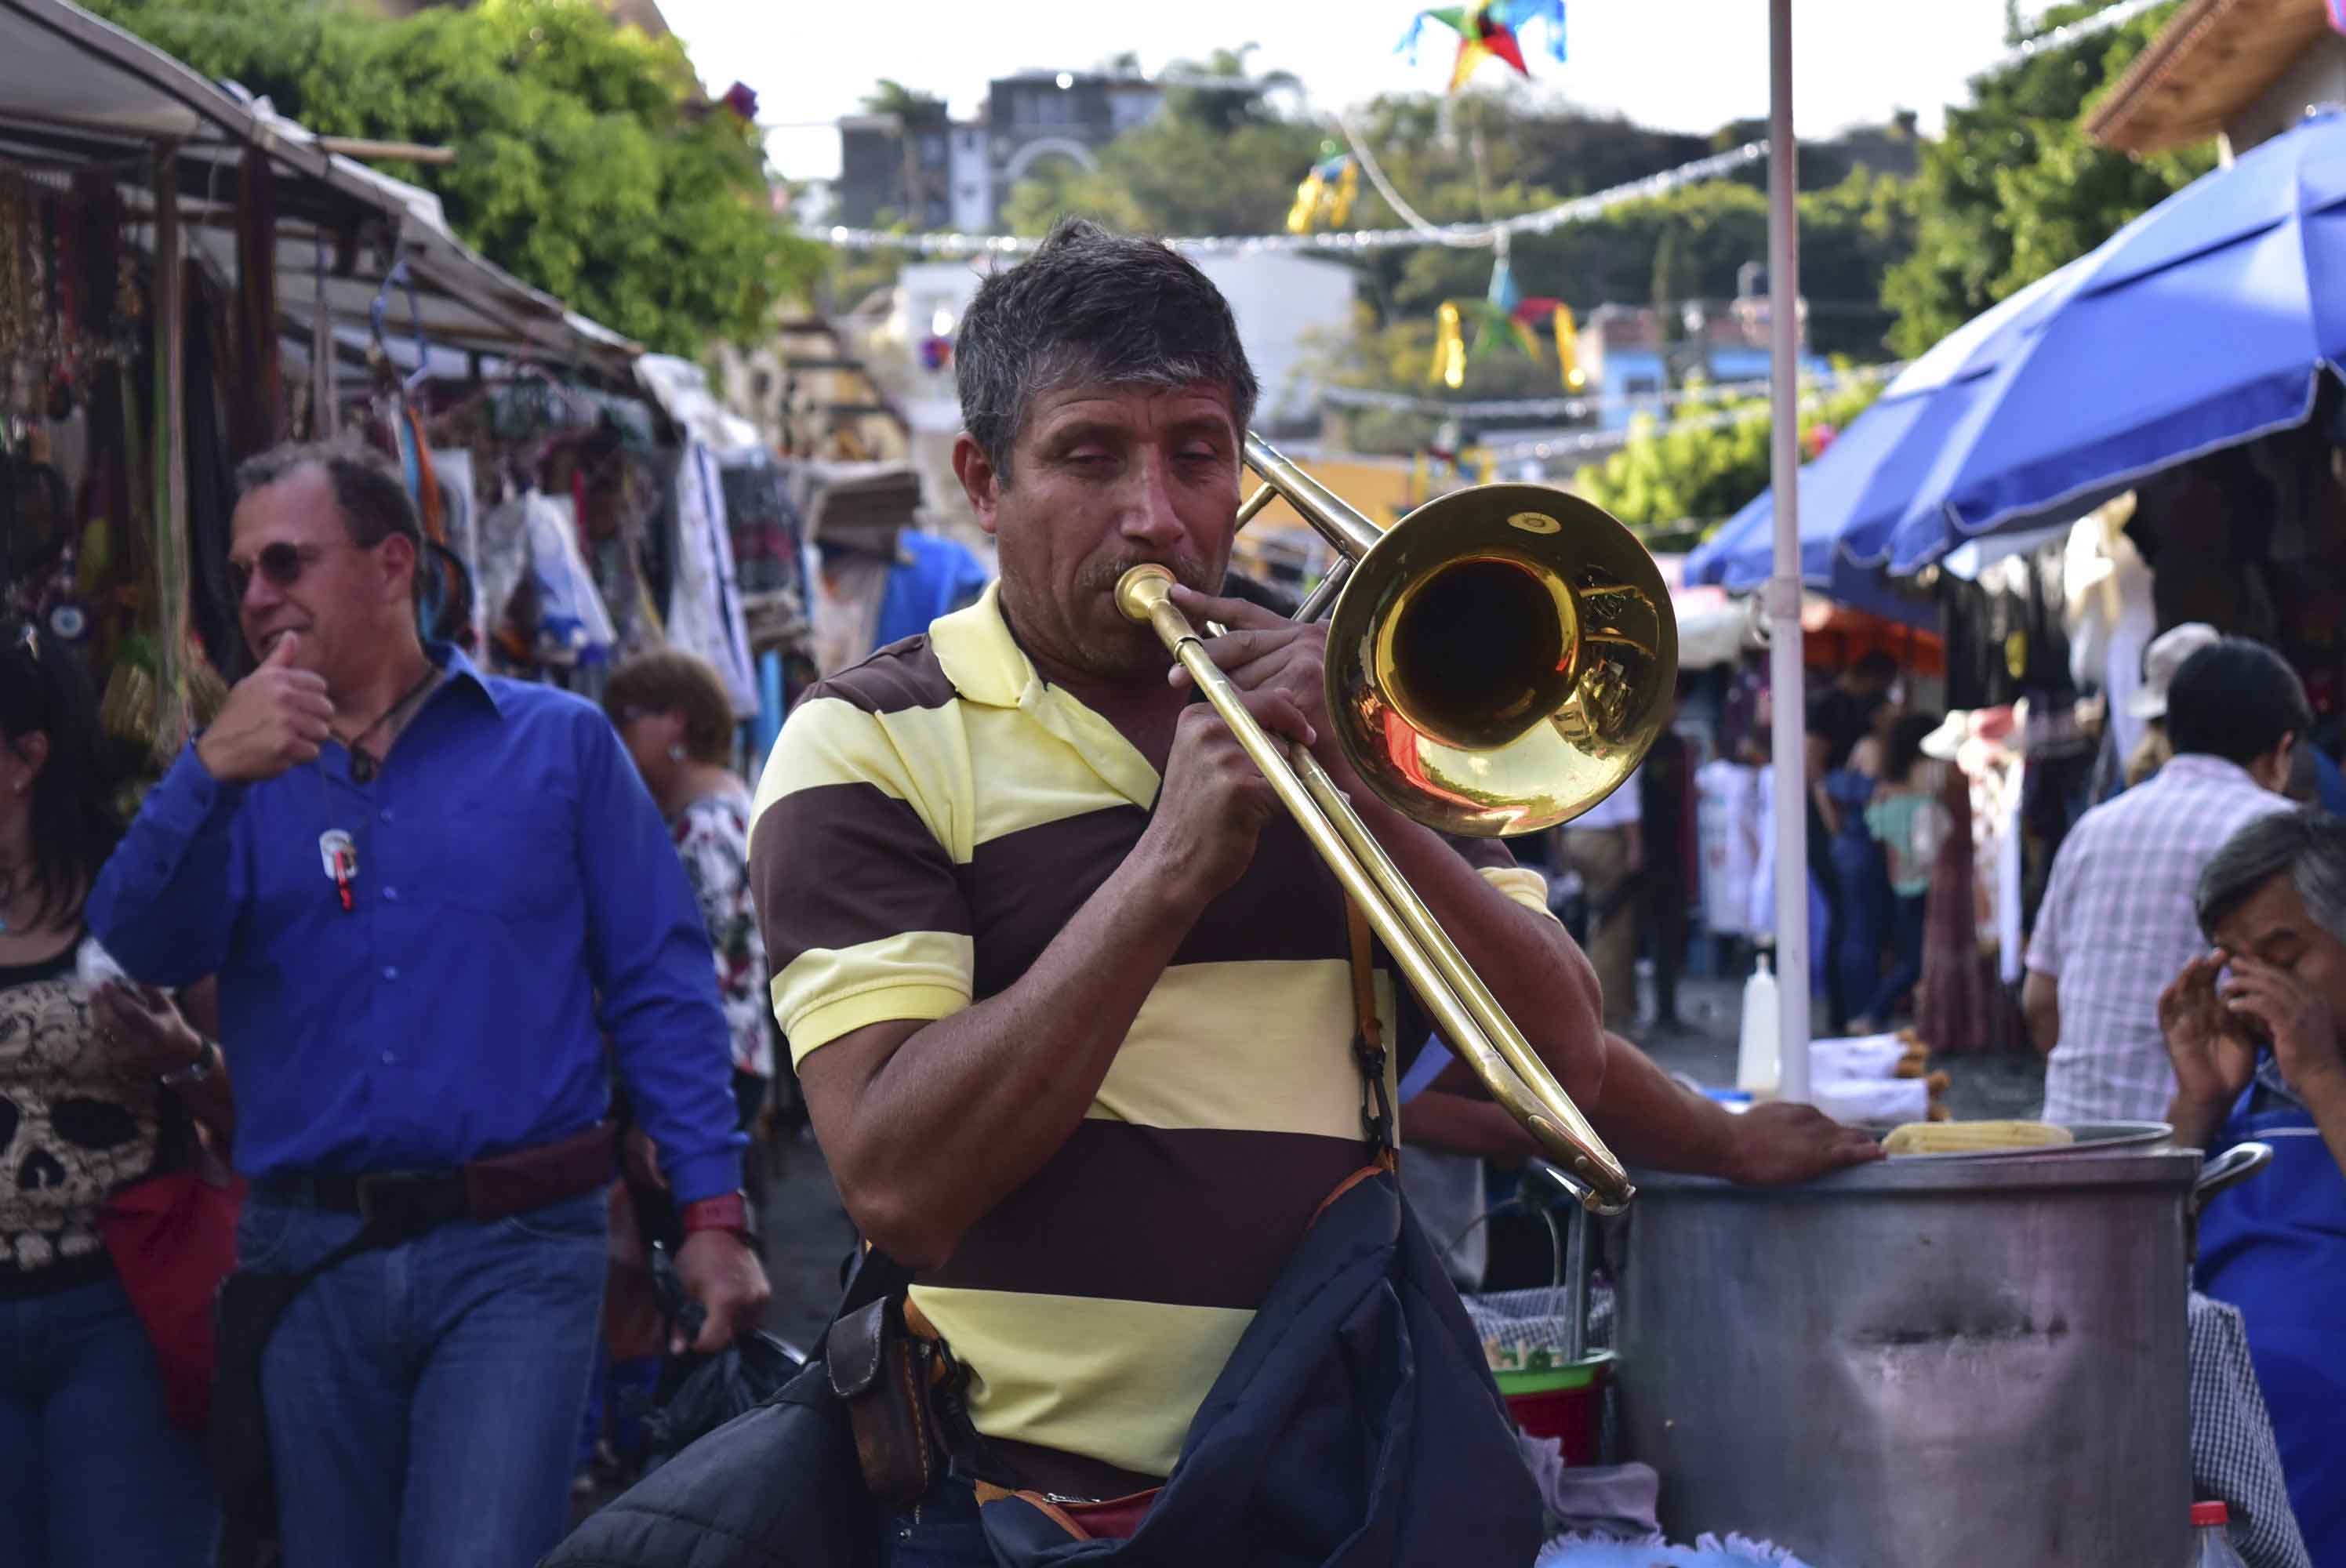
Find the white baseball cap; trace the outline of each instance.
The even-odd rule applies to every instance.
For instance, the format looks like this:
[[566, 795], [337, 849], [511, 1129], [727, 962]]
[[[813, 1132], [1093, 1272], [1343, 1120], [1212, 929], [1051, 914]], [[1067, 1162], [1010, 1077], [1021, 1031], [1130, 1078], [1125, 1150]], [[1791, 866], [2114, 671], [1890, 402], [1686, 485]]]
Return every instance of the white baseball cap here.
[[2193, 622], [2178, 625], [2151, 641], [2144, 655], [2144, 683], [2129, 696], [2126, 708], [2132, 717], [2145, 720], [2163, 718], [2168, 711], [2168, 690], [2177, 674], [2194, 654], [2222, 640], [2222, 634], [2206, 623]]

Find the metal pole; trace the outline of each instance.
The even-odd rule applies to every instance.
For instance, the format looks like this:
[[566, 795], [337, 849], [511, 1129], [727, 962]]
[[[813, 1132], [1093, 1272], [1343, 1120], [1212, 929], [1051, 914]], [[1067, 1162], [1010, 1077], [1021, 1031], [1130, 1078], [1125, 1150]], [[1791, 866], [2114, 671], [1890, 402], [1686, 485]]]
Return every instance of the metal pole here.
[[1810, 942], [1807, 870], [1805, 733], [1798, 503], [1798, 316], [1797, 148], [1792, 127], [1791, 0], [1770, 0], [1770, 261], [1771, 453], [1775, 572], [1768, 585], [1771, 668], [1779, 1022], [1780, 1098], [1804, 1103], [1810, 1099]]

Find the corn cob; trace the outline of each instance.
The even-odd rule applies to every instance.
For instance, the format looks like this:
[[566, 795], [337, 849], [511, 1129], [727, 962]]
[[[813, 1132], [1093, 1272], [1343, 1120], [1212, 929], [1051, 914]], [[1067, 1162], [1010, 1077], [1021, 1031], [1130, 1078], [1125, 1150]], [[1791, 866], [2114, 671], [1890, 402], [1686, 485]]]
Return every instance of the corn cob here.
[[2072, 1144], [2075, 1138], [2066, 1127], [2040, 1122], [2015, 1120], [1991, 1120], [1966, 1122], [1907, 1123], [1897, 1127], [1884, 1138], [1882, 1146], [1889, 1155], [1950, 1153], [2000, 1149], [2020, 1149]]

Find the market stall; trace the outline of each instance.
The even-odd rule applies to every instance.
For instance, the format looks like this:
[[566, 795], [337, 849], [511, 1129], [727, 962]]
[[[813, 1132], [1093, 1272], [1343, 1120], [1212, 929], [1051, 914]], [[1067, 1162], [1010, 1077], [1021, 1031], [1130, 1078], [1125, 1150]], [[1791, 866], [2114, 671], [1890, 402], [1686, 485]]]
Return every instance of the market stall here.
[[428, 535], [422, 606], [427, 634], [456, 641], [493, 668], [596, 690], [611, 660], [658, 640], [687, 647], [719, 666], [745, 720], [760, 707], [725, 494], [741, 492], [763, 552], [770, 647], [801, 639], [795, 538], [780, 539], [735, 472], [754, 468], [760, 454], [669, 361], [647, 374], [640, 348], [499, 270], [456, 239], [435, 196], [355, 162], [232, 85], [218, 85], [62, 0], [0, 1], [0, 356], [12, 507], [0, 609], [41, 620], [86, 658], [107, 692], [107, 721], [118, 740], [158, 765], [247, 666], [223, 570], [235, 463], [282, 439], [357, 438], [400, 463]]

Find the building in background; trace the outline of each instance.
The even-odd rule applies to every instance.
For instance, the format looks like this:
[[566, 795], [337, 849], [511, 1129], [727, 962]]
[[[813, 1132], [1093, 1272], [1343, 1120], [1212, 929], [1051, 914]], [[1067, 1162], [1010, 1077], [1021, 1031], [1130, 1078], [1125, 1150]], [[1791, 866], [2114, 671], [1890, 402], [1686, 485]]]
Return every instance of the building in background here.
[[892, 112], [841, 118], [842, 171], [836, 192], [835, 221], [852, 227], [873, 227], [891, 219], [915, 228], [987, 231], [998, 227], [1002, 204], [1015, 185], [1055, 158], [1086, 168], [1095, 167], [1097, 152], [1124, 130], [1146, 122], [1162, 103], [1161, 85], [1138, 74], [1035, 71], [995, 78], [977, 117], [955, 121], [935, 99], [907, 103]]
[[[1699, 381], [1713, 385], [1766, 380], [1770, 373], [1770, 307], [1760, 269], [1747, 269], [1744, 293], [1737, 299], [1686, 300], [1673, 305], [1667, 318], [1653, 307], [1607, 303], [1594, 310], [1579, 329], [1580, 361], [1598, 408], [1597, 427], [1606, 431], [1625, 430], [1638, 412], [1656, 411], [1655, 395]], [[1803, 300], [1798, 339], [1802, 374], [1825, 373], [1830, 364], [1807, 349], [1807, 303]]]

